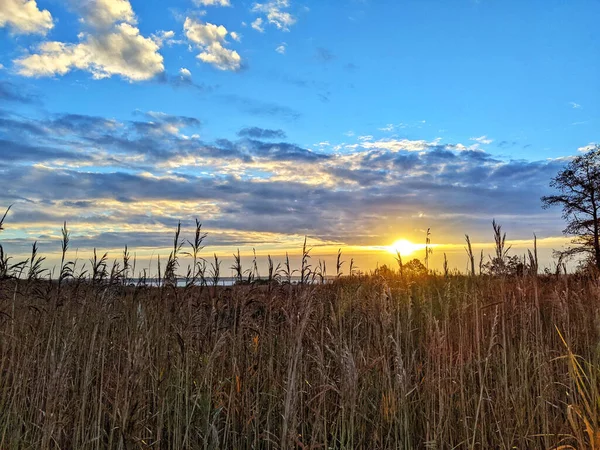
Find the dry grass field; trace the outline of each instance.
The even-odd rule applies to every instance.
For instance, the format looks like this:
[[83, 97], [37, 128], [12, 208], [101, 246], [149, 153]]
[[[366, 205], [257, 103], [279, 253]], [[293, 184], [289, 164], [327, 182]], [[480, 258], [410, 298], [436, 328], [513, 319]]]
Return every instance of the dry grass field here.
[[[65, 233], [65, 257], [58, 280], [40, 279], [39, 256], [33, 255], [28, 264], [19, 267], [21, 278], [7, 277], [0, 283], [0, 449], [101, 449], [302, 448], [309, 449], [464, 448], [600, 448], [600, 281], [596, 275], [538, 275], [525, 270], [520, 276], [418, 275], [387, 270], [364, 276], [340, 277], [328, 283], [286, 284], [285, 279], [273, 276], [269, 283], [214, 287], [199, 263], [190, 268], [185, 287], [176, 287], [174, 274], [179, 265], [178, 238], [157, 287], [142, 281], [132, 287], [125, 276], [130, 264], [127, 258], [110, 271], [103, 257], [90, 262], [88, 273], [78, 277], [68, 259], [68, 237]], [[306, 260], [302, 272], [308, 279], [313, 273]], [[189, 256], [199, 260], [193, 244]], [[196, 244], [199, 252], [202, 235], [197, 233]]]

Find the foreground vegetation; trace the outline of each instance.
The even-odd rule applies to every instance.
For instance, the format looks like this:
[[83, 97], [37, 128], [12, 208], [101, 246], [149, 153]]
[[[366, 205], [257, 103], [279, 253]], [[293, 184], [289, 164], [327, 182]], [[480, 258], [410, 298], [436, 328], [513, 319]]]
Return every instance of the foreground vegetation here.
[[80, 281], [60, 286], [56, 283], [7, 280], [0, 285], [0, 448], [414, 448], [554, 448], [564, 444], [586, 449], [599, 444], [600, 284], [597, 278], [572, 276], [503, 278], [463, 277], [385, 278], [377, 275], [342, 279], [328, 285], [299, 285], [166, 288], [130, 287]]
[[[95, 255], [81, 274], [68, 257], [68, 231], [64, 229], [62, 261], [54, 280], [45, 277], [35, 245], [30, 260], [15, 264], [2, 252], [0, 290], [0, 449], [67, 449], [304, 448], [308, 449], [463, 448], [600, 448], [600, 280], [593, 270], [579, 275], [538, 275], [535, 252], [514, 271], [506, 271], [510, 262], [499, 227], [494, 224], [498, 256], [488, 266], [490, 275], [430, 274], [417, 264], [399, 264], [398, 269], [379, 270], [368, 276], [339, 276], [327, 283], [324, 266], [312, 267], [305, 247], [299, 285], [290, 284], [291, 268], [270, 266], [268, 280], [258, 283], [237, 258], [233, 268], [239, 282], [231, 287], [216, 286], [220, 269], [218, 258], [209, 264], [199, 257], [203, 238], [199, 224], [187, 256], [192, 260], [182, 287], [177, 278], [182, 250], [178, 229], [171, 255], [165, 260], [158, 281], [130, 283], [131, 262], [128, 253], [110, 271], [105, 257]], [[475, 272], [470, 244], [467, 249]]]

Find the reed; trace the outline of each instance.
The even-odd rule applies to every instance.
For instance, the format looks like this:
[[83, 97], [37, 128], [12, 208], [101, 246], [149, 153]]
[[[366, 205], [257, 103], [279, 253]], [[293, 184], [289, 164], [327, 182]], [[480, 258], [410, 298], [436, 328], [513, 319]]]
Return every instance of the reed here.
[[[468, 276], [446, 269], [442, 275], [411, 272], [407, 265], [358, 276], [352, 263], [348, 276], [341, 276], [341, 252], [334, 277], [325, 278], [325, 265], [309, 265], [309, 249], [305, 242], [300, 272], [303, 284], [293, 285], [289, 258], [283, 269], [270, 263], [267, 284], [254, 277], [230, 287], [218, 287], [221, 261], [215, 255], [207, 266], [201, 254], [203, 234], [198, 223], [196, 236], [190, 244], [192, 261], [183, 284], [178, 282], [177, 268], [183, 264], [180, 227], [159, 284], [141, 279], [134, 287], [125, 280], [132, 269], [129, 252], [109, 272], [107, 258], [96, 255], [90, 263], [91, 270], [78, 272], [69, 254], [69, 232], [64, 225], [60, 277], [55, 281], [42, 277], [36, 245], [30, 259], [0, 280], [0, 448], [71, 449], [300, 448], [312, 449], [463, 448], [600, 448], [600, 283], [596, 274], [538, 274], [535, 249], [530, 256], [531, 268], [518, 275], [475, 276], [472, 250]], [[234, 269], [241, 281], [243, 271], [239, 260]]]

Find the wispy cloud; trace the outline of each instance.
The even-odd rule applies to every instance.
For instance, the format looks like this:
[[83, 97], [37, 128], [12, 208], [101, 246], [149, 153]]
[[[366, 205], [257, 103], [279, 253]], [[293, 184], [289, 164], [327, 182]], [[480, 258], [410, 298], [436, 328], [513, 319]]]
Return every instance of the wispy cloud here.
[[227, 7], [231, 6], [230, 1], [231, 0], [193, 0], [194, 2], [197, 6], [216, 6]]
[[301, 113], [293, 108], [275, 103], [251, 98], [243, 96], [229, 94], [220, 96], [222, 100], [240, 108], [243, 111], [251, 115], [271, 117], [287, 120], [296, 120], [301, 117]]
[[493, 141], [494, 140], [487, 137], [488, 136], [482, 135], [484, 136], [476, 137], [471, 137], [470, 140], [473, 141], [474, 141], [480, 144], [491, 144]]
[[581, 105], [575, 102], [569, 102], [569, 105], [574, 109], [581, 109], [582, 107]]
[[336, 57], [329, 49], [322, 47], [317, 47], [315, 55], [317, 61], [324, 63], [329, 63], [336, 59]]
[[275, 51], [280, 54], [284, 55], [286, 52], [287, 48], [287, 44], [284, 42], [285, 43], [281, 43], [278, 47], [276, 47]]
[[251, 27], [255, 30], [261, 33], [264, 33], [265, 31], [263, 23], [263, 19], [259, 17], [252, 22]]
[[12, 102], [23, 103], [27, 104], [37, 102], [38, 100], [37, 96], [33, 95], [29, 93], [27, 87], [17, 85], [11, 82], [4, 80], [0, 80], [0, 99], [7, 102]]

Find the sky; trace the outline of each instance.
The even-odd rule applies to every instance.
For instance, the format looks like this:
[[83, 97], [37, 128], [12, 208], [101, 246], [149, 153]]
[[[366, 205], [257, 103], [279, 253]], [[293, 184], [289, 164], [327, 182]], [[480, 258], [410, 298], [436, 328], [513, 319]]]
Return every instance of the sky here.
[[66, 220], [72, 235], [72, 247], [84, 254], [95, 247], [115, 252], [127, 245], [148, 257], [168, 250], [178, 221], [188, 237], [197, 218], [208, 233], [207, 251], [228, 255], [238, 248], [277, 255], [297, 251], [306, 235], [317, 254], [332, 254], [341, 246], [367, 269], [392, 260], [385, 248], [400, 238], [422, 243], [429, 227], [438, 263], [444, 251], [456, 256], [456, 266], [464, 265], [464, 233], [480, 246], [492, 242], [491, 222], [494, 217], [522, 251], [536, 233], [548, 265], [552, 249], [563, 245], [561, 210], [542, 210], [540, 196], [550, 193], [549, 180], [574, 156], [600, 142], [600, 37], [597, 31], [598, 1], [504, 1], [266, 0], [262, 2], [227, 0], [4, 0], [0, 3], [0, 175], [6, 187], [0, 191], [0, 209], [13, 204], [1, 242], [15, 254], [24, 254], [36, 239], [44, 252], [58, 252], [61, 225]]

